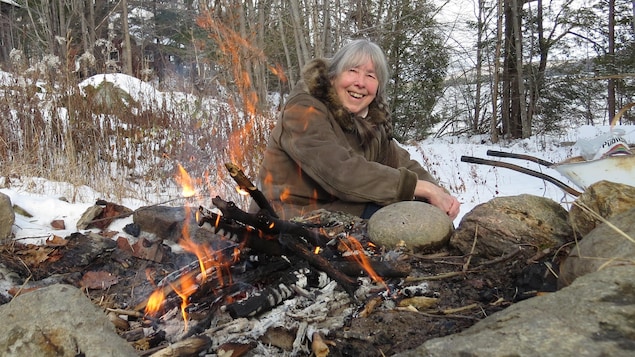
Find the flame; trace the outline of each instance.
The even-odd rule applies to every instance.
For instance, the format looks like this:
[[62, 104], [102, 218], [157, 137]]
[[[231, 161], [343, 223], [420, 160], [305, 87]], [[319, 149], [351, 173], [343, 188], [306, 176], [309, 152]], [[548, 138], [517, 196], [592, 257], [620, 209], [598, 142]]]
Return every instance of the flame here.
[[249, 195], [249, 192], [241, 187], [240, 186], [236, 186], [236, 190], [239, 194], [244, 196]]
[[383, 279], [376, 273], [372, 267], [368, 258], [364, 253], [364, 249], [360, 242], [355, 238], [349, 235], [344, 239], [340, 240], [340, 242], [344, 247], [346, 252], [351, 254], [347, 255], [360, 264], [360, 265], [373, 281], [377, 282], [382, 284], [388, 288]]
[[180, 309], [184, 322], [184, 330], [187, 331], [188, 329], [188, 315], [186, 309], [188, 305], [189, 297], [196, 291], [197, 287], [193, 279], [190, 275], [186, 275], [181, 279], [179, 280], [180, 284], [180, 287], [177, 287], [171, 284], [170, 285], [175, 292], [181, 299], [181, 305]]
[[182, 195], [185, 197], [193, 197], [196, 193], [194, 182], [190, 176], [180, 163], [178, 165], [179, 173], [176, 177], [176, 181], [181, 185], [182, 189]]
[[269, 70], [280, 79], [281, 82], [286, 83], [288, 80], [286, 74], [285, 74], [281, 64], [277, 63], [276, 62], [275, 66], [268, 66]]
[[160, 309], [165, 299], [165, 294], [163, 289], [157, 289], [150, 296], [146, 305], [145, 311], [145, 315], [156, 316]]

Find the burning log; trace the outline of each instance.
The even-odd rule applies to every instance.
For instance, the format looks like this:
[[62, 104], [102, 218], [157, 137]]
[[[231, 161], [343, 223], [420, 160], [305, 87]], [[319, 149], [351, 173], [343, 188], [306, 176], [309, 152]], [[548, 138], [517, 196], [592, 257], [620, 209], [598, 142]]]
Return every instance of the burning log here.
[[268, 235], [278, 235], [278, 242], [290, 252], [309, 262], [313, 266], [325, 272], [330, 277], [341, 285], [343, 289], [353, 298], [357, 284], [355, 280], [339, 271], [332, 266], [329, 261], [307, 248], [307, 244], [298, 238], [307, 238], [315, 246], [325, 246], [329, 239], [316, 232], [311, 231], [298, 224], [291, 222], [269, 217], [263, 214], [251, 214], [244, 211], [231, 202], [227, 202], [217, 197], [211, 201], [220, 209], [226, 219], [231, 219], [256, 228]]
[[[398, 278], [407, 277], [410, 273], [412, 269], [411, 265], [405, 262], [381, 261], [383, 260], [370, 259], [369, 262], [372, 269], [379, 275], [384, 278]], [[358, 262], [349, 261], [334, 260], [330, 262], [335, 269], [351, 277], [362, 276], [365, 272]]]
[[278, 219], [278, 216], [275, 212], [266, 198], [262, 193], [246, 176], [240, 168], [236, 165], [232, 163], [226, 163], [225, 165], [231, 176], [238, 185], [240, 189], [249, 193], [252, 198], [260, 208], [264, 210], [271, 216]]
[[263, 212], [256, 214], [247, 213], [239, 208], [232, 202], [228, 202], [223, 200], [217, 196], [211, 201], [223, 214], [226, 219], [230, 219], [234, 221], [243, 223], [245, 225], [253, 227], [261, 231], [267, 235], [276, 235], [282, 233], [290, 234], [307, 239], [314, 246], [324, 247], [328, 242], [328, 238], [314, 231], [308, 230], [300, 224], [289, 221], [279, 219], [273, 216], [270, 216]]
[[328, 260], [308, 249], [306, 245], [298, 241], [295, 237], [288, 234], [280, 234], [279, 239], [280, 243], [290, 251], [307, 261], [312, 266], [326, 273], [331, 278], [337, 282], [354, 300], [355, 298], [355, 291], [358, 285], [356, 280], [346, 275], [334, 268]]

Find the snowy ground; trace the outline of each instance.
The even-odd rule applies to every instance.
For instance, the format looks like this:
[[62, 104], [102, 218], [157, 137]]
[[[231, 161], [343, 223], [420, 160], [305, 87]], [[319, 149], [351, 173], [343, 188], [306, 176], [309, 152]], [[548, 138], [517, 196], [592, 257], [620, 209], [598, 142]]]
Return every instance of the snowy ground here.
[[[407, 146], [413, 157], [421, 162], [448, 188], [457, 196], [462, 204], [461, 212], [455, 221], [455, 226], [459, 224], [463, 216], [477, 205], [488, 201], [494, 197], [530, 194], [550, 198], [560, 203], [567, 209], [575, 197], [565, 193], [554, 185], [538, 178], [504, 168], [500, 168], [487, 165], [478, 165], [461, 162], [461, 155], [495, 159], [486, 155], [488, 149], [531, 155], [556, 163], [579, 154], [578, 148], [569, 144], [578, 140], [578, 134], [590, 135], [589, 133], [608, 131], [608, 127], [597, 126], [573, 129], [567, 134], [560, 137], [543, 136], [497, 145], [487, 144], [487, 138], [483, 137], [462, 138], [456, 137], [448, 137], [426, 140], [415, 145]], [[19, 206], [29, 213], [32, 217], [17, 214], [13, 230], [15, 238], [25, 243], [36, 243], [40, 244], [53, 235], [64, 237], [77, 230], [75, 224], [85, 210], [94, 204], [96, 200], [107, 196], [88, 187], [77, 187], [61, 182], [53, 182], [37, 178], [27, 178], [15, 179], [0, 178], [0, 191], [10, 197], [12, 203]], [[553, 169], [523, 160], [505, 159], [496, 159], [505, 161], [537, 171], [543, 172], [579, 190], [580, 188]], [[131, 198], [116, 202], [132, 209], [151, 204], [158, 204], [166, 201], [165, 194], [152, 201]], [[626, 132], [626, 138], [629, 143], [635, 143], [635, 126], [621, 126]], [[122, 232], [122, 227], [131, 222], [131, 218], [115, 221], [110, 229]], [[54, 230], [50, 225], [52, 220], [65, 220], [66, 230]], [[177, 199], [179, 190], [175, 181], [174, 188], [175, 196], [168, 199]], [[160, 191], [165, 192], [165, 187]]]

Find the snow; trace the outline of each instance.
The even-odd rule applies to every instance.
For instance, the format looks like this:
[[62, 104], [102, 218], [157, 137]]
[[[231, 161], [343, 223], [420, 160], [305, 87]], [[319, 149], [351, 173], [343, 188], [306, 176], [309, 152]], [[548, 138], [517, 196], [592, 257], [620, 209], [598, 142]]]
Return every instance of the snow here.
[[[462, 217], [476, 206], [495, 197], [529, 194], [549, 198], [561, 204], [567, 209], [575, 198], [554, 185], [541, 179], [504, 168], [460, 162], [462, 155], [487, 158], [487, 149], [526, 154], [556, 163], [579, 154], [579, 148], [572, 144], [580, 137], [588, 137], [608, 132], [611, 127], [605, 126], [572, 128], [563, 135], [541, 135], [521, 140], [503, 141], [499, 144], [492, 144], [486, 136], [459, 137], [453, 136], [429, 139], [413, 144], [405, 145], [414, 159], [422, 163], [447, 188], [458, 198], [462, 205], [461, 212], [455, 221], [455, 226], [459, 225]], [[25, 243], [41, 244], [54, 235], [65, 237], [77, 230], [76, 224], [82, 214], [100, 198], [108, 197], [108, 193], [94, 191], [89, 187], [77, 187], [64, 182], [54, 182], [39, 178], [13, 178], [1, 177], [0, 182], [0, 192], [8, 195], [12, 203], [27, 211], [32, 217], [27, 217], [18, 213], [12, 229], [16, 240]], [[84, 81], [80, 86], [97, 85], [106, 79], [140, 99], [146, 95], [157, 100], [160, 93], [146, 83], [121, 75], [110, 74], [95, 76]], [[579, 190], [577, 186], [554, 170], [534, 163], [522, 160], [502, 159], [514, 164], [547, 174]], [[167, 198], [163, 195], [142, 200], [134, 197], [126, 198], [117, 203], [134, 210], [142, 206], [161, 203], [167, 200], [177, 200], [178, 196]], [[120, 232], [119, 236], [129, 237], [121, 230], [125, 225], [132, 222], [132, 217], [114, 221], [108, 229]], [[635, 126], [619, 126], [626, 132], [624, 136], [629, 143], [635, 143]], [[54, 230], [50, 224], [53, 220], [64, 220], [66, 226], [64, 230]]]

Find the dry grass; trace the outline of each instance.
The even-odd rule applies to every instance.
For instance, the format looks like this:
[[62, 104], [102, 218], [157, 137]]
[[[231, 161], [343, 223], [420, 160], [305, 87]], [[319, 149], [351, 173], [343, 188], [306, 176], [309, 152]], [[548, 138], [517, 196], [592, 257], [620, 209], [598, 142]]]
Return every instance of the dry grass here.
[[[35, 177], [68, 183], [74, 187], [88, 186], [109, 198], [120, 200], [125, 197], [153, 201], [158, 197], [169, 198], [175, 194], [174, 181], [178, 164], [182, 165], [192, 177], [205, 186], [210, 195], [220, 195], [229, 200], [238, 199], [224, 169], [225, 162], [232, 161], [239, 165], [250, 175], [254, 175], [260, 160], [266, 129], [262, 126], [271, 120], [263, 115], [246, 121], [237, 107], [226, 105], [236, 100], [219, 100], [214, 108], [201, 103], [209, 103], [209, 98], [194, 97], [189, 101], [169, 101], [160, 105], [141, 105], [153, 102], [153, 98], [145, 98], [146, 103], [137, 103], [126, 93], [107, 83], [96, 88], [88, 87], [83, 95], [76, 84], [54, 83], [43, 88], [34, 84], [25, 84], [17, 82], [0, 88], [0, 177]], [[31, 78], [32, 82], [49, 78]]]

